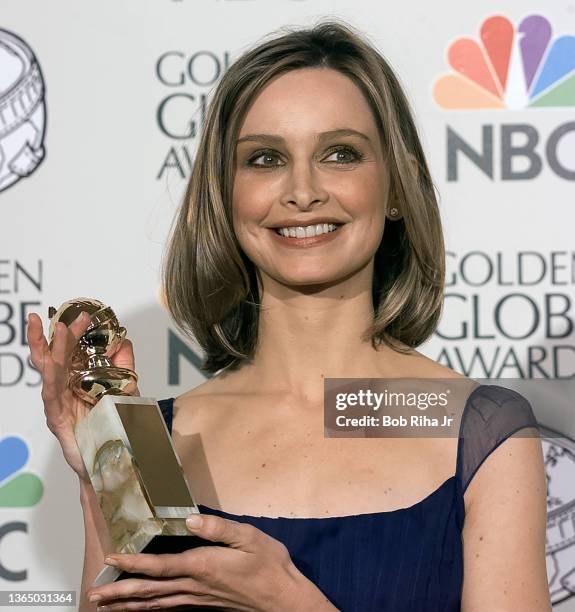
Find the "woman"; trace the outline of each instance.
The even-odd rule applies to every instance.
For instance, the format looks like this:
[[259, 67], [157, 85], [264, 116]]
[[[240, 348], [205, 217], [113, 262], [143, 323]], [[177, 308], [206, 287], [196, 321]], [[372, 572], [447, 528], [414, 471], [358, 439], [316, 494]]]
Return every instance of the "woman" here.
[[[38, 316], [29, 317], [29, 338], [33, 361], [44, 373], [43, 395], [48, 424], [61, 443], [66, 459], [79, 475], [86, 528], [86, 550], [81, 609], [88, 610], [85, 594], [96, 596], [112, 610], [160, 608], [258, 610], [550, 610], [544, 556], [546, 490], [540, 440], [511, 435], [537, 425], [527, 401], [516, 393], [498, 386], [476, 385], [465, 404], [460, 432], [474, 431], [465, 441], [455, 438], [324, 439], [323, 378], [372, 378], [465, 379], [414, 350], [432, 334], [440, 315], [444, 285], [444, 246], [434, 188], [408, 103], [393, 70], [372, 46], [350, 27], [330, 20], [307, 29], [289, 31], [258, 45], [233, 63], [214, 92], [188, 188], [172, 234], [164, 270], [165, 301], [177, 325], [199, 342], [206, 354], [204, 370], [217, 375], [187, 393], [160, 403], [202, 514], [202, 523], [189, 530], [226, 546], [208, 546], [177, 555], [111, 555], [122, 568], [150, 576], [149, 580], [129, 579], [86, 591], [102, 564], [106, 544], [99, 541], [101, 518], [72, 435], [73, 422], [87, 410], [64, 388], [66, 356], [87, 325], [80, 319], [57, 330], [51, 354]], [[134, 368], [132, 344], [127, 340], [115, 359], [118, 364]], [[505, 419], [510, 404], [519, 408], [513, 423]]]

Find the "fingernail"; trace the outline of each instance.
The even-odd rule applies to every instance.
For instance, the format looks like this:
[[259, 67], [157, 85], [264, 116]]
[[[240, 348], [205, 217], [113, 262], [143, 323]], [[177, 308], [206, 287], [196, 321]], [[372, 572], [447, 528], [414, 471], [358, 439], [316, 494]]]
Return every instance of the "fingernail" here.
[[110, 557], [106, 557], [104, 561], [105, 564], [113, 566], [117, 566], [118, 565], [118, 561], [115, 559]]
[[188, 527], [194, 529], [194, 528], [198, 528], [201, 526], [202, 522], [202, 517], [199, 515], [195, 514], [190, 516], [186, 519], [186, 523]]
[[88, 597], [90, 602], [94, 602], [98, 601], [102, 599], [102, 596], [98, 594], [93, 594]]

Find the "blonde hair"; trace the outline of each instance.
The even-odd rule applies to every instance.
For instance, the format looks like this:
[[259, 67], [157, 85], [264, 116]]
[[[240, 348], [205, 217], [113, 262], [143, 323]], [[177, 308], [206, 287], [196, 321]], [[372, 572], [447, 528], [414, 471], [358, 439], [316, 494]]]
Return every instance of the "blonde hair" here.
[[382, 342], [402, 352], [423, 343], [433, 332], [441, 314], [445, 277], [444, 241], [435, 191], [408, 101], [394, 72], [382, 55], [351, 26], [331, 18], [308, 28], [282, 28], [280, 34], [260, 43], [237, 59], [219, 81], [208, 109], [192, 171], [181, 206], [172, 227], [162, 267], [162, 282], [166, 305], [175, 323], [182, 332], [199, 343], [206, 357], [200, 370], [213, 373], [228, 365], [232, 369], [253, 356], [257, 342], [260, 297], [258, 283], [258, 271], [240, 247], [232, 225], [232, 192], [235, 162], [235, 144], [249, 105], [272, 78], [298, 68], [321, 67], [334, 69], [349, 77], [363, 93], [375, 117], [389, 170], [391, 191], [402, 213], [402, 219], [386, 223], [383, 238], [375, 254], [373, 287], [374, 321], [364, 335], [375, 348]]

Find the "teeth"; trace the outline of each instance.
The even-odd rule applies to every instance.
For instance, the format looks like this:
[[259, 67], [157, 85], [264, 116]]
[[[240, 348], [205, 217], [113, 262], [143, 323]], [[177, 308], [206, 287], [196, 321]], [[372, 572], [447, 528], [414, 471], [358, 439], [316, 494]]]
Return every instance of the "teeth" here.
[[323, 223], [315, 225], [303, 226], [280, 228], [276, 228], [276, 232], [285, 237], [296, 237], [298, 238], [311, 237], [334, 231], [338, 226], [334, 224]]

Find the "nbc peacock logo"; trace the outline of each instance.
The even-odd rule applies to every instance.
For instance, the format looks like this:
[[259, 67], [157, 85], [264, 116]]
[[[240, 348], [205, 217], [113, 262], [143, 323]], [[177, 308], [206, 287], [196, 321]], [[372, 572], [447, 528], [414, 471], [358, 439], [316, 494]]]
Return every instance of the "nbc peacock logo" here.
[[0, 507], [30, 507], [36, 505], [43, 496], [43, 484], [39, 477], [32, 473], [26, 471], [22, 471], [29, 459], [29, 449], [24, 440], [16, 436], [7, 436], [0, 440]]
[[479, 33], [479, 40], [467, 37], [458, 38], [448, 47], [447, 60], [454, 72], [439, 77], [432, 87], [433, 98], [440, 107], [447, 109], [520, 109], [538, 107], [566, 107], [575, 106], [575, 35], [562, 35], [554, 37], [549, 20], [541, 15], [530, 15], [521, 20], [516, 28], [506, 16], [494, 15], [483, 21]]

